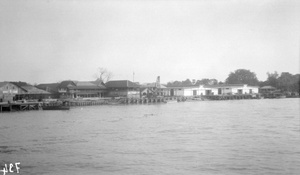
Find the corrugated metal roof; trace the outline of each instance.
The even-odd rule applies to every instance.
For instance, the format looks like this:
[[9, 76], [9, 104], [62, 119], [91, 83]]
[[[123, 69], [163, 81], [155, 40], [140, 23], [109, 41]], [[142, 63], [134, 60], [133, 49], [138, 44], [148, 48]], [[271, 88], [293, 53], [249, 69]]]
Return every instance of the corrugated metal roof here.
[[144, 83], [146, 84], [142, 84], [141, 87], [145, 88], [150, 87], [154, 87], [161, 88], [162, 89], [167, 87], [161, 84], [156, 85], [158, 84], [156, 83]]
[[40, 84], [36, 86], [37, 88], [48, 91], [54, 92], [58, 92], [58, 89], [59, 83], [50, 83], [48, 84]]
[[15, 85], [20, 87], [30, 85], [28, 83], [19, 81], [20, 82], [9, 82]]
[[44, 87], [57, 88], [59, 85], [59, 83], [50, 83], [48, 84], [40, 84], [35, 87], [41, 88], [40, 87], [42, 88]]
[[61, 88], [67, 88], [70, 84], [72, 86], [76, 86], [76, 85], [73, 81], [69, 80], [65, 81], [62, 81], [59, 85], [58, 87]]
[[139, 88], [140, 86], [135, 83], [132, 82], [128, 80], [116, 80], [114, 81], [110, 81], [105, 84], [107, 86], [105, 87], [112, 88]]
[[26, 91], [25, 95], [26, 94], [50, 94], [50, 93], [41, 89], [39, 89], [33, 86], [29, 85], [25, 86], [22, 86], [20, 87]]
[[74, 84], [76, 84], [76, 86], [94, 86], [96, 85], [88, 81], [78, 81]]
[[199, 85], [168, 85], [165, 87], [170, 88], [189, 88], [194, 87], [192, 88], [196, 87], [199, 87]]
[[77, 83], [76, 81], [76, 85], [75, 89], [106, 89], [106, 87], [101, 84], [97, 85], [89, 81], [78, 81]]
[[246, 84], [218, 84], [216, 85], [205, 85], [202, 87], [212, 88], [227, 87], [242, 87]]

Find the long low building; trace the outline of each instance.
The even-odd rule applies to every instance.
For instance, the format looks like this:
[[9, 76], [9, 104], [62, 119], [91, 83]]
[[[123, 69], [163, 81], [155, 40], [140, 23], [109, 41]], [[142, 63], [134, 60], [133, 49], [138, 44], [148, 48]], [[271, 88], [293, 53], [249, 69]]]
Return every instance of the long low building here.
[[136, 98], [140, 98], [140, 87], [139, 85], [128, 80], [115, 80], [113, 81], [108, 81], [105, 85], [108, 90], [108, 92], [107, 96], [112, 97], [119, 97]]
[[25, 82], [0, 82], [0, 102], [9, 101], [24, 100], [22, 99], [33, 100], [37, 100], [45, 98], [48, 98], [50, 95], [50, 93], [46, 91], [39, 89]]
[[257, 86], [250, 86], [246, 84], [222, 84], [220, 85], [204, 85], [199, 87], [200, 93], [200, 95], [224, 95], [241, 94], [257, 94], [259, 91], [259, 87]]
[[86, 98], [103, 97], [106, 92], [106, 88], [103, 84], [91, 81], [72, 81], [68, 80], [70, 81], [63, 81], [59, 83], [41, 84], [37, 85], [37, 87], [51, 93], [55, 98]]
[[100, 83], [98, 84], [97, 85], [91, 82], [87, 81], [79, 81], [74, 83], [76, 84], [76, 85], [74, 89], [77, 97], [87, 98], [96, 97], [103, 97], [106, 92], [106, 87]]
[[195, 96], [200, 95], [199, 92], [199, 86], [195, 85], [192, 85], [188, 86], [167, 86], [167, 88], [163, 90], [166, 91], [163, 93], [167, 96]]
[[168, 96], [184, 96], [186, 97], [191, 96], [212, 95], [224, 95], [245, 94], [256, 94], [260, 91], [258, 86], [250, 86], [246, 84], [221, 84], [219, 85], [200, 85], [180, 86], [167, 86], [165, 94]]

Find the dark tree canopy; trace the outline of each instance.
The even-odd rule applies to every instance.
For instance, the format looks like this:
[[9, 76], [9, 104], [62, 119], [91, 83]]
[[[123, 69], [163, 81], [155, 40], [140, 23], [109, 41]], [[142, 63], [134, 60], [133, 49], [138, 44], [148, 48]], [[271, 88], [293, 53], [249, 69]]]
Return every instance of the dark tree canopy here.
[[218, 84], [218, 80], [214, 79], [211, 79], [206, 78], [199, 80], [195, 80], [195, 78], [192, 82], [190, 79], [187, 79], [183, 81], [175, 81], [169, 82], [168, 81], [167, 86], [184, 86], [199, 85], [213, 85]]
[[277, 80], [278, 82], [278, 88], [282, 90], [283, 91], [296, 92], [298, 91], [299, 93], [299, 74], [295, 75], [293, 75], [287, 72], [282, 72], [280, 78], [279, 76]]
[[300, 87], [300, 74], [297, 74], [293, 75], [288, 72], [282, 72], [280, 76], [279, 75], [276, 71], [273, 73], [267, 73], [268, 77], [266, 81], [261, 81], [260, 83], [260, 87], [265, 86], [272, 86], [282, 91], [283, 92], [300, 92], [299, 85]]
[[196, 84], [199, 85], [214, 85], [218, 84], [218, 81], [216, 79], [212, 79], [204, 78], [200, 80], [197, 80]]
[[187, 86], [188, 86], [192, 85], [192, 81], [191, 83], [190, 79], [186, 79], [185, 81], [182, 81], [182, 85]]
[[271, 86], [276, 87], [278, 86], [278, 80], [277, 80], [279, 75], [278, 74], [276, 71], [273, 73], [269, 73], [268, 71], [267, 75], [268, 77], [266, 83], [266, 84]]
[[258, 85], [259, 83], [258, 79], [257, 78], [255, 73], [250, 71], [250, 70], [243, 69], [239, 69], [234, 72], [231, 72], [226, 80], [226, 84], [243, 84], [254, 85]]

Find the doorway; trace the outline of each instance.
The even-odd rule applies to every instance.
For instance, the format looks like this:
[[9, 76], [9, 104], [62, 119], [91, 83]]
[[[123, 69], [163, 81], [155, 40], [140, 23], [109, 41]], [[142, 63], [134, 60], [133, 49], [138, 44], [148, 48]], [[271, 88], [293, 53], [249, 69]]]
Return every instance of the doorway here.
[[222, 93], [222, 89], [220, 88], [218, 88], [218, 94], [221, 95]]
[[174, 89], [171, 89], [170, 92], [170, 96], [174, 96]]
[[193, 96], [196, 96], [197, 94], [197, 90], [193, 90]]
[[211, 90], [206, 90], [205, 93], [205, 95], [210, 95], [211, 94]]

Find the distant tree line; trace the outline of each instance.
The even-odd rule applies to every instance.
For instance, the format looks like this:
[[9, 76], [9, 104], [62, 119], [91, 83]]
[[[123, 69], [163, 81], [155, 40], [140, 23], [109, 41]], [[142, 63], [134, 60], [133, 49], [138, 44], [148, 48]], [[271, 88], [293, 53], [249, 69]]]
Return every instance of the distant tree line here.
[[189, 79], [184, 80], [186, 81], [172, 81], [167, 83], [167, 86], [185, 86], [200, 85], [215, 85], [220, 83], [215, 79], [211, 79], [205, 78], [204, 79], [198, 80], [193, 79], [192, 81]]
[[267, 73], [268, 77], [266, 81], [261, 81], [259, 85], [262, 86], [272, 86], [284, 92], [300, 92], [300, 74], [297, 74], [293, 75], [288, 72], [282, 72], [280, 76], [279, 75], [276, 71], [273, 73]]
[[[230, 72], [227, 79], [225, 81], [226, 84], [245, 84], [262, 87], [263, 86], [272, 86], [284, 92], [288, 91], [289, 92], [300, 92], [300, 74], [297, 74], [293, 75], [287, 72], [282, 72], [280, 76], [279, 75], [276, 71], [273, 73], [267, 73], [268, 77], [266, 81], [259, 81], [257, 78], [255, 73], [245, 69], [238, 69], [233, 72]], [[197, 80], [193, 80], [187, 79], [184, 81], [175, 81], [169, 82], [168, 81], [167, 86], [180, 86], [201, 85], [210, 85], [223, 84], [223, 82], [217, 82], [219, 81], [215, 79], [203, 78], [205, 79]]]

